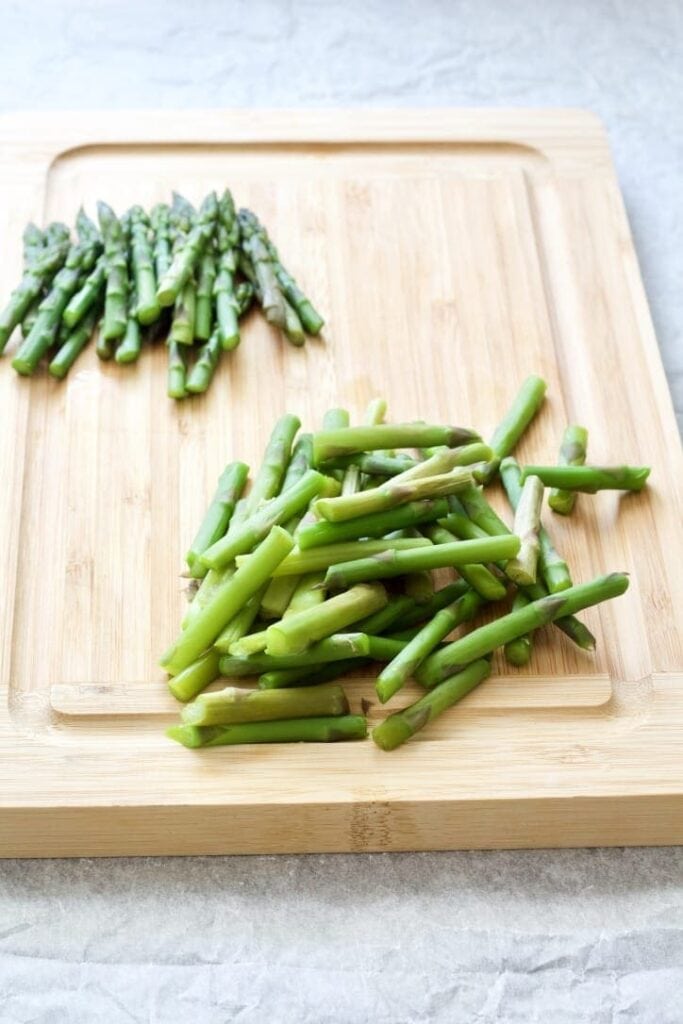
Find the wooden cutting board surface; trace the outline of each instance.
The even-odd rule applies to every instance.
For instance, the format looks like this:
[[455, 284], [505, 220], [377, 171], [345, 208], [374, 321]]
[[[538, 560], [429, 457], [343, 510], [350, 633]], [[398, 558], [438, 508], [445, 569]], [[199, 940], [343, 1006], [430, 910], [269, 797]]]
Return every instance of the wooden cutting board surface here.
[[[392, 112], [156, 112], [20, 115], [0, 119], [1, 292], [5, 297], [20, 273], [20, 235], [26, 220], [73, 219], [79, 205], [105, 198], [120, 210], [135, 202], [149, 205], [178, 189], [194, 201], [227, 184], [263, 217], [292, 271], [329, 320], [323, 338], [291, 349], [258, 316], [250, 318], [239, 350], [223, 360], [208, 396], [176, 404], [166, 398], [163, 345], [129, 369], [100, 364], [89, 350], [65, 382], [18, 379], [5, 357], [0, 363], [0, 854], [23, 856], [427, 849], [678, 843], [683, 841], [682, 460], [677, 431], [623, 206], [602, 127], [583, 111], [420, 111]], [[314, 429], [328, 406], [343, 405], [359, 418], [368, 399], [383, 394], [393, 420], [419, 418], [477, 426], [486, 437], [529, 372], [547, 378], [550, 397], [519, 451], [521, 459], [554, 461], [564, 424], [579, 421], [590, 430], [590, 461], [651, 464], [651, 485], [643, 495], [582, 497], [570, 522], [545, 516], [578, 581], [615, 568], [632, 574], [628, 595], [584, 616], [599, 639], [596, 656], [583, 655], [550, 628], [538, 635], [532, 665], [518, 671], [497, 660], [495, 677], [401, 750], [389, 755], [366, 743], [228, 748], [201, 753], [182, 750], [162, 735], [177, 713], [156, 660], [176, 633], [184, 604], [181, 560], [222, 466], [236, 456], [256, 464], [274, 418], [289, 409]], [[372, 723], [380, 717], [370, 677], [348, 684], [354, 707], [368, 697]]]

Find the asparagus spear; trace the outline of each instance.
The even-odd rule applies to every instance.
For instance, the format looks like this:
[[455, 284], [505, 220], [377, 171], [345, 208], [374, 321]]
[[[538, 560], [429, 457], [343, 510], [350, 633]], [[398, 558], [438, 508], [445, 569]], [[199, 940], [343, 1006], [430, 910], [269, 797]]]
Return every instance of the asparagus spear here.
[[417, 732], [462, 698], [490, 675], [491, 669], [490, 661], [486, 659], [479, 659], [445, 680], [410, 706], [389, 716], [372, 731], [372, 740], [383, 750], [393, 750], [412, 737]]
[[215, 330], [209, 339], [199, 350], [197, 358], [187, 377], [186, 384], [187, 391], [193, 394], [204, 393], [208, 388], [217, 367], [222, 348], [218, 330]]
[[156, 297], [156, 275], [149, 217], [140, 206], [134, 206], [130, 212], [131, 236], [131, 260], [137, 300], [135, 314], [140, 324], [147, 325], [157, 320], [160, 315], [160, 307]]
[[265, 672], [259, 676], [258, 684], [260, 689], [275, 689], [284, 688], [295, 685], [304, 686], [315, 686], [335, 680], [352, 671], [357, 671], [372, 664], [371, 659], [357, 658], [331, 662], [313, 668], [309, 667]]
[[508, 412], [493, 433], [490, 443], [494, 456], [487, 468], [484, 482], [489, 482], [495, 477], [502, 458], [511, 454], [526, 429], [538, 411], [544, 399], [547, 385], [544, 380], [531, 374], [523, 383]]
[[167, 204], [162, 203], [155, 206], [152, 211], [150, 220], [154, 235], [153, 252], [155, 276], [155, 280], [160, 280], [167, 271], [171, 261], [171, 235], [170, 210]]
[[60, 379], [64, 378], [81, 352], [89, 342], [96, 327], [101, 310], [99, 306], [94, 306], [87, 312], [78, 325], [69, 332], [49, 364], [49, 371], [51, 375]]
[[[240, 339], [238, 319], [244, 299], [240, 298], [240, 286], [235, 290], [234, 277], [237, 267], [237, 248], [239, 244], [239, 228], [232, 196], [227, 189], [219, 200], [217, 243], [219, 253], [217, 275], [214, 284], [214, 293], [218, 331], [222, 346], [226, 351], [236, 347]], [[249, 302], [253, 299], [254, 293], [253, 285], [249, 282]]]
[[[411, 609], [407, 609], [394, 624], [394, 628], [401, 630], [408, 629], [429, 620], [439, 611], [470, 591], [469, 586], [464, 580], [460, 579], [448, 584], [435, 592], [433, 597], [427, 605], [417, 605]], [[366, 627], [364, 632], [372, 632]]]
[[231, 656], [243, 658], [255, 654], [263, 653], [266, 649], [267, 643], [267, 630], [264, 629], [257, 632], [249, 633], [237, 640], [231, 643], [228, 652]]
[[268, 627], [266, 653], [273, 656], [301, 653], [316, 642], [335, 633], [343, 632], [346, 627], [386, 605], [387, 595], [383, 585], [360, 585], [329, 599], [314, 607], [289, 616]]
[[109, 205], [100, 200], [97, 205], [99, 219], [104, 245], [106, 265], [106, 286], [104, 319], [102, 333], [105, 340], [109, 341], [121, 338], [125, 334], [128, 318], [128, 293], [129, 289], [127, 241], [123, 225]]
[[257, 508], [260, 503], [273, 497], [278, 494], [290, 459], [294, 438], [301, 425], [300, 420], [292, 414], [284, 414], [275, 424], [264, 452], [263, 462], [255, 478], [241, 517], [244, 518]]
[[[324, 571], [302, 575], [297, 581], [288, 606], [281, 617], [286, 618], [314, 608], [321, 604], [326, 599], [326, 592], [324, 586]], [[296, 577], [279, 577], [278, 581], [282, 582], [286, 580], [297, 579]]]
[[390, 662], [386, 665], [376, 680], [375, 688], [381, 702], [386, 703], [404, 684], [407, 680], [451, 631], [462, 623], [471, 619], [483, 602], [474, 591], [469, 591], [452, 603], [438, 612], [407, 644], [403, 650]]
[[389, 598], [387, 604], [382, 608], [356, 623], [355, 628], [370, 635], [381, 635], [402, 618], [408, 611], [412, 611], [416, 605], [415, 600], [404, 594]]
[[258, 615], [259, 609], [267, 583], [264, 584], [245, 604], [241, 610], [233, 617], [220, 633], [214, 644], [215, 649], [222, 654], [228, 653], [232, 645], [247, 635]]
[[[560, 448], [559, 459], [559, 465], [580, 466], [585, 464], [587, 451], [588, 432], [585, 427], [578, 425], [569, 425], [565, 430]], [[549, 493], [548, 504], [553, 510], [564, 515], [569, 515], [573, 509], [576, 498], [576, 492], [553, 488]]]
[[63, 322], [69, 327], [74, 327], [92, 307], [99, 308], [101, 294], [104, 286], [106, 273], [106, 260], [102, 254], [80, 288], [71, 298], [67, 304], [62, 315]]
[[540, 511], [542, 506], [544, 489], [539, 477], [534, 476], [528, 478], [523, 485], [515, 513], [514, 534], [520, 538], [521, 546], [518, 555], [506, 564], [506, 573], [517, 585], [532, 585], [536, 582], [539, 548]]
[[367, 728], [365, 717], [358, 715], [346, 715], [338, 717], [325, 717], [249, 723], [228, 726], [200, 727], [189, 725], [173, 726], [168, 729], [166, 735], [190, 748], [256, 743], [311, 742], [331, 742], [366, 738]]
[[[59, 265], [63, 264], [70, 243], [70, 233], [68, 227], [60, 222], [52, 222], [44, 232], [40, 232], [40, 245], [38, 245], [38, 237], [30, 230], [28, 239], [24, 243], [24, 274], [30, 271], [34, 271], [38, 263], [43, 260], [45, 256], [55, 248], [63, 247], [64, 256]], [[21, 318], [21, 331], [24, 338], [28, 336], [37, 318], [41, 300], [44, 295], [44, 290], [41, 286], [37, 295], [31, 302]], [[53, 271], [49, 276], [50, 280], [55, 275]]]
[[362, 537], [377, 538], [398, 530], [431, 522], [448, 514], [448, 504], [445, 498], [430, 498], [406, 503], [391, 510], [357, 517], [348, 521], [331, 523], [322, 519], [302, 527], [297, 536], [297, 542], [302, 551], [321, 546], [356, 540]]
[[204, 551], [224, 535], [236, 504], [244, 489], [249, 471], [247, 464], [236, 460], [225, 467], [219, 478], [216, 491], [199, 528], [186, 555], [186, 561], [190, 571], [194, 573], [195, 564]]
[[371, 476], [395, 477], [405, 475], [407, 470], [414, 470], [412, 477], [430, 475], [430, 468], [432, 473], [444, 472], [457, 466], [467, 466], [482, 462], [487, 463], [492, 456], [492, 449], [480, 441], [451, 449], [439, 449], [428, 459], [420, 461], [404, 453], [391, 455], [380, 451], [353, 455], [331, 460], [324, 465], [325, 470], [355, 466], [364, 473]]
[[168, 365], [167, 392], [170, 398], [181, 399], [187, 396], [186, 383], [186, 368], [185, 357], [183, 353], [183, 347], [170, 337], [167, 344], [168, 350]]
[[106, 361], [113, 357], [115, 349], [115, 340], [105, 339], [103, 332], [103, 317], [99, 318], [96, 336], [96, 353], [99, 359]]
[[459, 447], [481, 440], [478, 434], [469, 429], [452, 426], [434, 426], [421, 423], [408, 423], [406, 424], [380, 424], [373, 426], [361, 426], [321, 431], [313, 435], [314, 457], [314, 465], [320, 465], [328, 460], [370, 451], [398, 448], [423, 448], [433, 446]]
[[473, 483], [472, 473], [464, 467], [440, 475], [421, 477], [404, 482], [398, 477], [376, 488], [334, 498], [319, 499], [315, 505], [315, 512], [330, 522], [337, 523], [387, 511], [401, 505], [427, 498], [432, 498], [457, 493]]
[[195, 701], [182, 709], [181, 717], [182, 723], [198, 726], [229, 725], [251, 722], [269, 722], [277, 720], [345, 715], [349, 713], [349, 705], [341, 685], [330, 684], [313, 689], [307, 688], [269, 689], [251, 690], [235, 687], [230, 687], [199, 696]]
[[238, 215], [242, 248], [253, 269], [256, 280], [258, 298], [268, 322], [284, 329], [287, 314], [286, 300], [275, 273], [275, 265], [267, 245], [264, 241], [258, 220], [252, 212], [242, 208]]
[[388, 550], [373, 556], [331, 566], [326, 572], [325, 583], [329, 590], [343, 589], [357, 583], [393, 577], [418, 570], [442, 568], [513, 557], [519, 551], [520, 543], [517, 537], [510, 535], [471, 541], [462, 541], [411, 550]]
[[129, 302], [128, 319], [125, 334], [116, 348], [115, 357], [116, 362], [120, 364], [128, 364], [136, 361], [140, 355], [141, 347], [141, 328], [137, 313], [138, 303], [136, 286], [134, 281], [129, 290]]
[[213, 324], [213, 293], [216, 275], [216, 259], [209, 243], [203, 253], [200, 260], [198, 270], [195, 328], [195, 337], [200, 340], [208, 341], [211, 335]]
[[[554, 593], [566, 589], [571, 586], [572, 582], [567, 564], [561, 557], [555, 548], [550, 537], [541, 524], [538, 533], [539, 552], [538, 557], [538, 566], [542, 577], [550, 593]], [[521, 477], [521, 469], [514, 458], [510, 457], [501, 460], [500, 473], [502, 482], [513, 510], [517, 509], [522, 492]]]
[[197, 288], [193, 275], [184, 284], [175, 301], [169, 339], [181, 345], [193, 345], [195, 336]]
[[255, 294], [253, 286], [249, 281], [242, 281], [235, 287], [235, 298], [237, 309], [238, 317], [241, 318], [246, 315], [252, 305], [255, 298]]
[[[304, 551], [295, 548], [274, 572], [274, 579], [321, 571], [341, 562], [347, 562], [384, 552], [390, 550], [406, 550], [431, 548], [433, 544], [426, 538], [399, 538], [350, 542], [323, 546]], [[242, 558], [238, 558], [237, 565], [243, 564]]]
[[199, 693], [219, 676], [219, 662], [220, 656], [219, 652], [212, 648], [203, 654], [174, 677], [169, 679], [168, 684], [170, 692], [180, 701], [187, 702], [195, 699]]
[[[363, 478], [360, 470], [356, 465], [350, 464], [342, 475], [342, 495], [346, 496], [362, 490]], [[383, 423], [385, 418], [387, 405], [385, 400], [381, 398], [370, 400], [365, 412], [364, 421], [367, 426], [371, 426]], [[340, 429], [341, 424], [327, 428], [323, 425], [323, 429]], [[348, 421], [345, 426], [349, 426]]]
[[[507, 642], [504, 646], [505, 659], [511, 664], [520, 667], [528, 664], [530, 660], [532, 651], [533, 637], [533, 633], [528, 633]], [[519, 591], [515, 594], [511, 610], [515, 612], [527, 606], [530, 600], [523, 592]]]
[[324, 320], [313, 306], [311, 302], [301, 290], [295, 280], [282, 264], [278, 254], [269, 238], [267, 244], [274, 264], [275, 273], [279, 284], [287, 300], [295, 310], [306, 333], [313, 336], [318, 336], [324, 325]]
[[604, 467], [580, 465], [566, 466], [543, 466], [529, 465], [522, 469], [522, 482], [531, 475], [538, 476], [545, 485], [564, 489], [570, 491], [579, 491], [587, 493], [595, 493], [601, 490], [620, 490], [639, 491], [643, 489], [650, 473], [650, 467], [620, 466]]
[[203, 552], [200, 557], [202, 565], [212, 568], [221, 568], [233, 560], [237, 555], [247, 553], [266, 536], [273, 526], [285, 522], [308, 505], [311, 500], [321, 489], [324, 479], [316, 470], [309, 470], [298, 482], [278, 497], [270, 500], [224, 537], [218, 540]]
[[352, 658], [359, 659], [367, 658], [379, 661], [389, 661], [399, 653], [405, 645], [405, 641], [372, 636], [362, 633], [344, 633], [331, 636], [318, 642], [303, 653], [276, 657], [265, 654], [252, 655], [246, 658], [224, 657], [220, 659], [220, 671], [225, 677], [259, 675], [275, 671], [295, 669], [316, 669], [321, 665], [331, 662], [345, 661]]
[[197, 216], [189, 229], [182, 230], [187, 222], [185, 218], [188, 212], [186, 208], [178, 219], [179, 230], [178, 244], [174, 246], [173, 258], [170, 266], [159, 281], [156, 294], [156, 300], [160, 307], [164, 307], [174, 305], [188, 282], [192, 279], [193, 273], [206, 246], [213, 233], [218, 215], [218, 198], [212, 191], [202, 202]]
[[589, 583], [576, 585], [560, 593], [546, 596], [480, 627], [472, 632], [448, 645], [425, 661], [416, 674], [417, 681], [429, 688], [458, 671], [471, 662], [490, 653], [497, 648], [543, 625], [624, 593], [628, 586], [628, 577], [620, 572], [594, 579]]
[[191, 620], [174, 645], [162, 657], [161, 664], [172, 676], [188, 666], [214, 642], [224, 627], [248, 600], [264, 585], [277, 565], [293, 547], [293, 540], [284, 530], [274, 527], [252, 556], [248, 566], [238, 569], [228, 581], [217, 589], [207, 605]]
[[22, 279], [12, 293], [7, 305], [0, 315], [0, 354], [2, 353], [9, 338], [17, 325], [23, 321], [27, 313], [34, 303], [39, 301], [42, 292], [48, 286], [62, 266], [71, 250], [67, 237], [54, 241], [46, 247], [44, 251], [29, 249], [28, 254], [25, 247], [25, 267]]
[[[481, 597], [488, 601], [495, 601], [502, 600], [506, 594], [506, 587], [485, 565], [477, 564], [459, 566], [458, 573]], [[456, 536], [443, 526], [434, 524], [424, 528], [425, 535], [435, 544], [453, 543], [457, 540]]]

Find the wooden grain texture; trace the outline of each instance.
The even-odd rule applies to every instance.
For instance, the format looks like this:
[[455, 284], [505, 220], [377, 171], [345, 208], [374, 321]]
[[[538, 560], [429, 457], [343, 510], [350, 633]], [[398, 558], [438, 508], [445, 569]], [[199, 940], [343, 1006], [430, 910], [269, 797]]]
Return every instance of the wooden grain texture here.
[[[26, 219], [71, 218], [103, 196], [117, 208], [164, 199], [174, 187], [194, 200], [226, 183], [263, 217], [294, 274], [328, 318], [324, 337], [294, 351], [257, 316], [249, 320], [241, 347], [222, 364], [207, 396], [175, 405], [165, 397], [165, 352], [152, 350], [131, 368], [103, 365], [88, 351], [65, 382], [18, 379], [4, 359], [0, 368], [0, 691], [0, 855], [19, 856], [423, 849], [669, 843], [683, 842], [682, 463], [678, 436], [624, 211], [603, 131], [594, 116], [576, 111], [440, 111], [388, 112], [189, 112], [25, 115], [0, 119], [1, 293], [7, 294], [19, 272], [20, 234]], [[403, 749], [386, 755], [369, 742], [184, 751], [162, 736], [174, 708], [155, 660], [176, 632], [183, 607], [182, 556], [223, 463], [238, 456], [255, 464], [275, 415], [290, 409], [315, 428], [327, 406], [343, 405], [359, 416], [370, 397], [384, 395], [394, 419], [418, 418], [475, 425], [488, 435], [525, 374], [547, 377], [549, 401], [520, 448], [520, 458], [553, 462], [565, 423], [582, 422], [590, 430], [590, 460], [651, 464], [651, 485], [642, 495], [581, 497], [571, 521], [545, 516], [578, 581], [615, 568], [632, 574], [628, 595], [584, 616], [600, 642], [595, 658], [578, 652], [553, 629], [539, 634], [532, 666], [518, 672], [497, 661], [495, 677]], [[374, 691], [367, 675], [348, 683], [354, 709]]]

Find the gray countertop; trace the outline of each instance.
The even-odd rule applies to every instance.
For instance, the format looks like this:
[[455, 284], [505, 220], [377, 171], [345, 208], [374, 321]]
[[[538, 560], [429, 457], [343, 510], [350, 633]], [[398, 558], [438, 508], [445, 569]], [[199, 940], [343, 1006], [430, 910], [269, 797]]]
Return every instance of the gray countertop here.
[[[679, 1024], [683, 1019], [683, 852], [679, 850], [636, 850], [161, 860], [6, 862], [0, 864], [0, 1023], [171, 1022], [270, 1024], [371, 1024], [556, 1022], [560, 1024]], [[515, 4], [501, 0], [343, 0], [180, 3], [176, 0], [64, 0], [48, 3], [3, 3], [0, 72], [0, 109], [214, 106], [451, 105], [586, 106], [601, 115], [608, 129], [679, 422], [683, 422], [683, 251], [680, 243], [683, 154], [683, 5], [677, 0], [573, 0], [522, 0]]]

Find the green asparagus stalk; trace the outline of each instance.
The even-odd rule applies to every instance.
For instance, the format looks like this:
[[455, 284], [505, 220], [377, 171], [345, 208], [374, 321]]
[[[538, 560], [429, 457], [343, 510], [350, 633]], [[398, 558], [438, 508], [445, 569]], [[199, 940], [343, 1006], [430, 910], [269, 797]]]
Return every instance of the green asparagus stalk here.
[[[528, 633], [514, 639], [506, 643], [504, 647], [505, 659], [511, 664], [520, 667], [527, 665], [531, 657], [533, 641], [533, 633]], [[515, 595], [511, 610], [514, 612], [526, 607], [529, 603], [529, 599], [523, 592], [519, 591]]]
[[365, 717], [358, 715], [346, 715], [338, 717], [325, 717], [264, 722], [253, 722], [227, 726], [201, 727], [189, 725], [174, 726], [168, 729], [166, 735], [190, 748], [259, 743], [308, 742], [331, 742], [364, 738], [368, 735]]
[[138, 303], [136, 286], [134, 282], [129, 289], [129, 311], [125, 334], [116, 348], [115, 357], [116, 362], [120, 364], [128, 364], [138, 360], [141, 349], [141, 328], [137, 313]]
[[94, 306], [88, 311], [75, 328], [70, 331], [49, 364], [49, 371], [52, 376], [62, 379], [66, 376], [74, 362], [90, 340], [96, 327], [101, 310], [100, 306]]
[[194, 343], [195, 335], [197, 292], [197, 286], [192, 276], [184, 284], [175, 301], [169, 337], [173, 341], [181, 345], [190, 345]]
[[183, 346], [179, 345], [174, 339], [169, 338], [167, 345], [168, 349], [168, 366], [167, 389], [168, 396], [175, 399], [181, 399], [187, 396], [186, 383], [186, 368], [185, 357], [183, 351]]
[[310, 301], [300, 289], [297, 283], [280, 262], [277, 252], [272, 245], [269, 246], [274, 262], [274, 268], [279, 285], [287, 300], [295, 310], [306, 333], [313, 336], [318, 336], [324, 325], [324, 320], [315, 309]]
[[264, 629], [257, 632], [250, 633], [231, 643], [228, 653], [235, 657], [247, 657], [253, 654], [263, 653], [267, 645], [267, 630]]
[[139, 322], [145, 326], [157, 320], [160, 315], [160, 307], [156, 299], [156, 278], [150, 224], [148, 216], [140, 206], [134, 206], [130, 212], [131, 238], [131, 262], [137, 300], [135, 314]]
[[238, 215], [238, 222], [240, 227], [242, 248], [253, 269], [256, 280], [258, 298], [268, 322], [284, 329], [287, 314], [286, 307], [286, 300], [276, 275], [274, 262], [262, 234], [258, 220], [250, 211], [242, 209]]
[[263, 689], [251, 690], [235, 687], [230, 687], [199, 696], [195, 701], [182, 709], [181, 720], [186, 724], [199, 726], [230, 725], [251, 722], [266, 722], [290, 719], [345, 715], [349, 713], [349, 705], [342, 687], [334, 684], [313, 688]]
[[356, 630], [372, 635], [382, 635], [408, 612], [413, 610], [416, 606], [415, 600], [404, 594], [390, 597], [385, 606], [367, 617], [358, 621], [355, 625]]
[[544, 399], [547, 386], [544, 380], [531, 374], [523, 383], [509, 410], [492, 435], [490, 445], [494, 453], [494, 457], [489, 464], [485, 476], [485, 482], [489, 482], [495, 477], [502, 458], [511, 454], [523, 434], [538, 411]]
[[245, 604], [240, 610], [223, 629], [216, 640], [214, 646], [216, 650], [223, 654], [229, 653], [231, 646], [247, 635], [251, 629], [258, 615], [260, 604], [267, 584], [265, 584]]
[[255, 298], [255, 294], [253, 286], [250, 281], [242, 281], [235, 287], [235, 298], [238, 316], [241, 319], [250, 310]]
[[35, 303], [39, 303], [42, 292], [51, 282], [64, 263], [71, 250], [67, 238], [55, 239], [42, 252], [36, 251], [30, 262], [25, 258], [25, 268], [21, 281], [11, 294], [8, 304], [0, 315], [0, 354], [2, 353], [11, 334], [22, 321]]
[[[290, 601], [282, 616], [284, 618], [312, 609], [323, 603], [327, 595], [324, 586], [324, 572], [318, 572], [304, 575], [298, 579]], [[293, 579], [293, 577], [278, 577], [279, 582]]]
[[128, 247], [123, 225], [109, 205], [99, 200], [97, 206], [99, 220], [105, 249], [106, 273], [105, 310], [102, 332], [106, 341], [117, 340], [124, 336], [128, 320], [128, 296], [129, 288], [128, 265]]
[[175, 247], [171, 265], [159, 281], [156, 294], [156, 302], [162, 307], [174, 305], [192, 278], [194, 271], [207, 244], [213, 233], [218, 215], [218, 198], [213, 191], [203, 201], [193, 225], [183, 238], [181, 244]]
[[[540, 574], [549, 592], [554, 593], [568, 588], [573, 585], [567, 564], [561, 557], [555, 548], [549, 535], [541, 524], [538, 534], [539, 551], [538, 564]], [[521, 477], [521, 469], [514, 458], [510, 457], [501, 460], [500, 473], [502, 482], [513, 510], [517, 509], [522, 492]]]
[[543, 466], [529, 465], [522, 469], [522, 481], [531, 476], [538, 476], [546, 486], [561, 488], [568, 491], [578, 491], [588, 493], [595, 493], [601, 490], [618, 490], [639, 491], [643, 489], [650, 473], [650, 467], [620, 466], [604, 467], [580, 465], [566, 466]]
[[[357, 465], [349, 464], [342, 476], [342, 496], [351, 495], [363, 490], [363, 476]], [[387, 404], [383, 398], [376, 398], [369, 402], [365, 412], [364, 421], [365, 425], [372, 426], [383, 423], [386, 414]], [[343, 425], [339, 425], [328, 429], [338, 429]], [[324, 423], [322, 429], [326, 429]], [[348, 427], [348, 421], [345, 426]]]
[[279, 493], [291, 455], [294, 438], [301, 425], [300, 420], [292, 414], [285, 414], [276, 422], [264, 452], [263, 462], [253, 482], [243, 514], [245, 518], [263, 502], [275, 496]]
[[315, 505], [315, 512], [329, 522], [337, 523], [390, 510], [398, 506], [423, 499], [434, 498], [455, 493], [471, 485], [473, 481], [470, 471], [464, 467], [435, 476], [422, 477], [402, 483], [396, 483], [401, 478], [395, 478], [376, 488], [334, 498], [319, 499]]
[[458, 671], [471, 662], [492, 652], [497, 648], [548, 623], [624, 593], [628, 586], [628, 577], [620, 572], [594, 579], [589, 583], [576, 585], [560, 593], [544, 597], [480, 627], [450, 644], [427, 659], [417, 672], [416, 678], [423, 686], [430, 687]]
[[389, 661], [399, 653], [405, 645], [404, 641], [372, 636], [362, 633], [344, 633], [331, 636], [316, 643], [303, 653], [276, 657], [265, 654], [252, 655], [246, 658], [222, 657], [219, 666], [222, 675], [226, 677], [239, 677], [257, 675], [277, 671], [296, 669], [316, 669], [321, 665], [331, 662], [345, 661], [352, 658], [360, 659], [367, 658], [378, 661]]
[[[502, 600], [506, 594], [506, 587], [485, 565], [477, 564], [459, 566], [458, 571], [461, 577], [483, 598], [488, 601], [495, 601]], [[424, 528], [425, 535], [435, 544], [454, 543], [458, 538], [443, 526], [435, 524]]]
[[479, 659], [445, 680], [410, 706], [389, 716], [372, 731], [372, 740], [382, 749], [388, 751], [394, 749], [411, 738], [429, 722], [433, 720], [462, 698], [490, 675], [491, 665], [487, 659]]
[[[588, 432], [585, 427], [578, 425], [569, 425], [565, 430], [560, 448], [559, 459], [559, 465], [579, 466], [585, 464], [587, 452]], [[548, 504], [553, 510], [563, 515], [568, 515], [572, 512], [576, 498], [576, 492], [564, 490], [559, 488], [552, 488], [549, 495]]]
[[232, 577], [214, 593], [208, 604], [189, 622], [172, 648], [162, 657], [161, 664], [171, 675], [175, 675], [190, 664], [212, 645], [226, 625], [249, 599], [267, 582], [273, 570], [293, 547], [293, 540], [284, 530], [274, 527], [252, 556], [248, 566], [238, 569]]
[[370, 451], [398, 448], [422, 448], [434, 446], [460, 447], [482, 439], [475, 432], [469, 429], [451, 426], [434, 426], [421, 423], [408, 423], [406, 424], [380, 424], [373, 426], [361, 426], [321, 431], [313, 435], [314, 457], [314, 465], [320, 465], [328, 460]]
[[308, 505], [311, 500], [321, 489], [324, 479], [316, 470], [309, 470], [298, 482], [276, 498], [271, 499], [255, 512], [250, 517], [204, 551], [200, 557], [202, 564], [210, 568], [221, 568], [233, 560], [237, 555], [247, 553], [266, 536], [273, 526], [282, 524]]
[[187, 391], [193, 394], [198, 394], [206, 392], [210, 384], [218, 364], [222, 347], [217, 329], [205, 344], [200, 348], [195, 362], [187, 376], [186, 387]]
[[[429, 620], [439, 611], [470, 591], [469, 585], [461, 578], [452, 583], [448, 584], [435, 592], [433, 597], [428, 604], [415, 606], [411, 609], [409, 608], [393, 623], [394, 629], [405, 630]], [[365, 627], [364, 632], [373, 632]]]
[[113, 357], [116, 345], [115, 340], [105, 339], [103, 332], [103, 317], [99, 318], [96, 336], [96, 353], [99, 359], [103, 361], [108, 361]]
[[457, 626], [471, 618], [481, 605], [481, 599], [474, 592], [469, 592], [436, 614], [432, 620], [426, 624], [396, 657], [388, 663], [377, 678], [375, 688], [381, 702], [386, 703], [405, 683], [445, 637]]
[[210, 245], [207, 245], [201, 257], [198, 268], [197, 290], [195, 324], [195, 338], [204, 341], [208, 341], [211, 335], [213, 324], [213, 294], [216, 275], [216, 260]]
[[533, 585], [536, 581], [539, 550], [538, 534], [540, 527], [540, 514], [543, 500], [544, 488], [539, 478], [534, 476], [527, 479], [522, 487], [514, 519], [514, 534], [520, 538], [521, 544], [519, 554], [506, 564], [506, 573], [518, 585]]
[[520, 543], [517, 537], [511, 535], [471, 541], [462, 541], [409, 550], [388, 550], [373, 556], [331, 566], [326, 572], [325, 583], [330, 591], [344, 589], [357, 583], [393, 577], [420, 570], [452, 567], [513, 557], [519, 551]]
[[87, 312], [94, 307], [99, 308], [101, 294], [104, 286], [106, 273], [106, 264], [104, 254], [99, 259], [79, 290], [73, 295], [67, 304], [62, 315], [63, 322], [69, 327], [73, 327], [80, 322]]
[[206, 652], [175, 676], [170, 678], [168, 682], [169, 690], [179, 701], [186, 702], [194, 700], [203, 689], [219, 677], [219, 665], [220, 653], [212, 648]]
[[244, 490], [249, 470], [246, 463], [235, 461], [226, 466], [219, 478], [216, 491], [199, 528], [186, 555], [186, 562], [192, 573], [199, 556], [225, 534], [236, 503]]
[[171, 264], [171, 234], [170, 211], [168, 205], [163, 203], [155, 206], [152, 211], [150, 220], [154, 236], [153, 253], [155, 276], [155, 281], [160, 280], [165, 274]]
[[434, 583], [430, 572], [425, 570], [411, 572], [405, 575], [403, 582], [404, 593], [419, 605], [423, 605], [429, 602], [434, 596]]
[[[379, 554], [391, 550], [407, 550], [431, 548], [433, 544], [426, 538], [399, 538], [348, 542], [322, 546], [304, 551], [295, 548], [275, 571], [274, 578], [282, 578], [326, 570], [333, 565]], [[246, 560], [238, 557], [237, 565], [246, 564]]]
[[448, 504], [445, 498], [431, 498], [406, 503], [391, 510], [362, 516], [340, 523], [331, 523], [325, 520], [316, 521], [302, 527], [297, 536], [297, 543], [302, 550], [357, 540], [362, 537], [379, 538], [398, 530], [425, 524], [444, 517], [448, 512]]
[[312, 435], [308, 433], [303, 433], [298, 438], [292, 450], [285, 474], [282, 481], [282, 490], [286, 490], [300, 480], [303, 476], [312, 466]]
[[315, 686], [336, 680], [352, 671], [358, 671], [372, 664], [371, 659], [357, 658], [331, 662], [319, 666], [266, 672], [259, 676], [258, 684], [260, 689], [279, 689], [296, 685], [301, 686]]
[[387, 595], [383, 585], [361, 585], [329, 599], [314, 607], [291, 615], [268, 627], [266, 653], [275, 657], [303, 652], [314, 643], [336, 633], [343, 632], [346, 627], [386, 605]]

